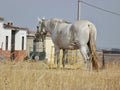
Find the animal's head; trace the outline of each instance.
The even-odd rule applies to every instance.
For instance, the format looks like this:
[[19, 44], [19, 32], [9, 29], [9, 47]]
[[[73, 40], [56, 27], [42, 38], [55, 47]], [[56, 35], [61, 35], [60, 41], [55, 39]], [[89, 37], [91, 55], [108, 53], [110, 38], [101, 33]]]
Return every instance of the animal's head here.
[[42, 28], [43, 28], [47, 31], [51, 33], [53, 31], [51, 30], [55, 30], [54, 29], [58, 22], [59, 23], [63, 23], [63, 20], [61, 19], [57, 19], [55, 18], [51, 19], [47, 19], [43, 18], [43, 19], [38, 18], [39, 23], [40, 23]]
[[47, 33], [47, 31], [45, 23], [45, 18], [40, 19], [42, 18], [38, 18], [38, 27], [37, 27], [42, 34], [46, 35]]
[[39, 23], [41, 24], [41, 28], [44, 28], [44, 30], [49, 32], [52, 33], [52, 31], [56, 28], [54, 27], [58, 24], [65, 23], [69, 24], [67, 23], [70, 23], [66, 21], [61, 19], [54, 18], [50, 19], [46, 19], [44, 18], [42, 19], [38, 18]]

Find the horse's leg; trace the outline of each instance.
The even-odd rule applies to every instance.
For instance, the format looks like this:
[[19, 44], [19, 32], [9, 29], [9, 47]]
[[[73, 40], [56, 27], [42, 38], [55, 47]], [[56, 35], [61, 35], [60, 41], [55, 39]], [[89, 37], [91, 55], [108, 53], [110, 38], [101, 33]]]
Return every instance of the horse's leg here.
[[63, 49], [63, 55], [62, 59], [63, 69], [65, 66], [65, 59], [66, 51], [67, 50]]
[[57, 67], [60, 68], [60, 49], [56, 47], [55, 48], [55, 53], [57, 60]]
[[88, 66], [88, 62], [89, 58], [87, 53], [87, 49], [86, 46], [81, 46], [80, 50], [82, 55], [84, 59], [84, 63], [86, 70]]

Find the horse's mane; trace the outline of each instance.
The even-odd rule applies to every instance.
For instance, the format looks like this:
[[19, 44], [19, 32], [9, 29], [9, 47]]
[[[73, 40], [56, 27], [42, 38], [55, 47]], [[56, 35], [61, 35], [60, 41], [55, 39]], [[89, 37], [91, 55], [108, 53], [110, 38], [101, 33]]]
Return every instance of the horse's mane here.
[[70, 24], [72, 23], [62, 19], [53, 18], [52, 20], [55, 22], [60, 23], [65, 23]]

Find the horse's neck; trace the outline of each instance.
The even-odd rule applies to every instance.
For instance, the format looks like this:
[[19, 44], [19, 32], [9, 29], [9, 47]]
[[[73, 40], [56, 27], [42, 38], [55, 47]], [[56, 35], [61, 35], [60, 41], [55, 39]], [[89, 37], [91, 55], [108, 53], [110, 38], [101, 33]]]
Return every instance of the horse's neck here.
[[71, 25], [72, 24], [62, 23], [58, 24], [60, 23], [56, 24], [55, 30], [56, 29], [62, 29], [60, 30], [64, 29], [62, 30], [66, 29], [69, 29]]
[[55, 35], [59, 33], [57, 32], [60, 32], [64, 30], [65, 30], [66, 33], [68, 31], [69, 33], [69, 30], [72, 24], [62, 23], [56, 23], [54, 28], [50, 27], [49, 33], [50, 31], [50, 33]]

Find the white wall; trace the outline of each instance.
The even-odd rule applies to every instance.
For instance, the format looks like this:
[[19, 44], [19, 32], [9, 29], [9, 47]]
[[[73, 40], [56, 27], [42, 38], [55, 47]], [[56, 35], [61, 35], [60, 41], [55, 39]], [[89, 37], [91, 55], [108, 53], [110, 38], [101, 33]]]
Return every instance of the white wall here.
[[3, 23], [1, 21], [0, 24], [0, 49], [3, 41], [3, 34], [2, 36], [3, 32], [3, 28], [2, 27]]
[[24, 50], [26, 50], [26, 36], [27, 32], [24, 30], [18, 30], [18, 31], [15, 36], [15, 50], [22, 50], [22, 37], [24, 37]]
[[8, 36], [8, 50], [11, 50], [11, 30], [9, 29], [4, 29], [3, 26], [3, 22], [0, 22], [0, 49], [3, 42], [3, 48], [1, 49], [5, 50], [5, 45], [6, 47], [5, 43], [6, 45], [6, 36]]
[[[52, 60], [53, 63], [54, 61], [54, 48], [51, 47], [55, 45], [53, 43], [51, 37], [46, 37], [46, 47], [45, 45], [46, 49], [46, 57], [48, 60], [49, 63], [51, 59]], [[51, 54], [52, 54], [52, 58], [51, 58]], [[51, 52], [52, 52], [53, 53], [51, 53]]]
[[[5, 50], [6, 44], [5, 46], [6, 42], [6, 36], [8, 36], [8, 50], [11, 50], [11, 34], [12, 30], [10, 29], [3, 28], [3, 22], [0, 22], [0, 49], [3, 42], [3, 46], [2, 49]], [[16, 30], [15, 39], [15, 50], [22, 50], [22, 37], [24, 37], [24, 50], [26, 50], [26, 36], [27, 32], [24, 30]]]

